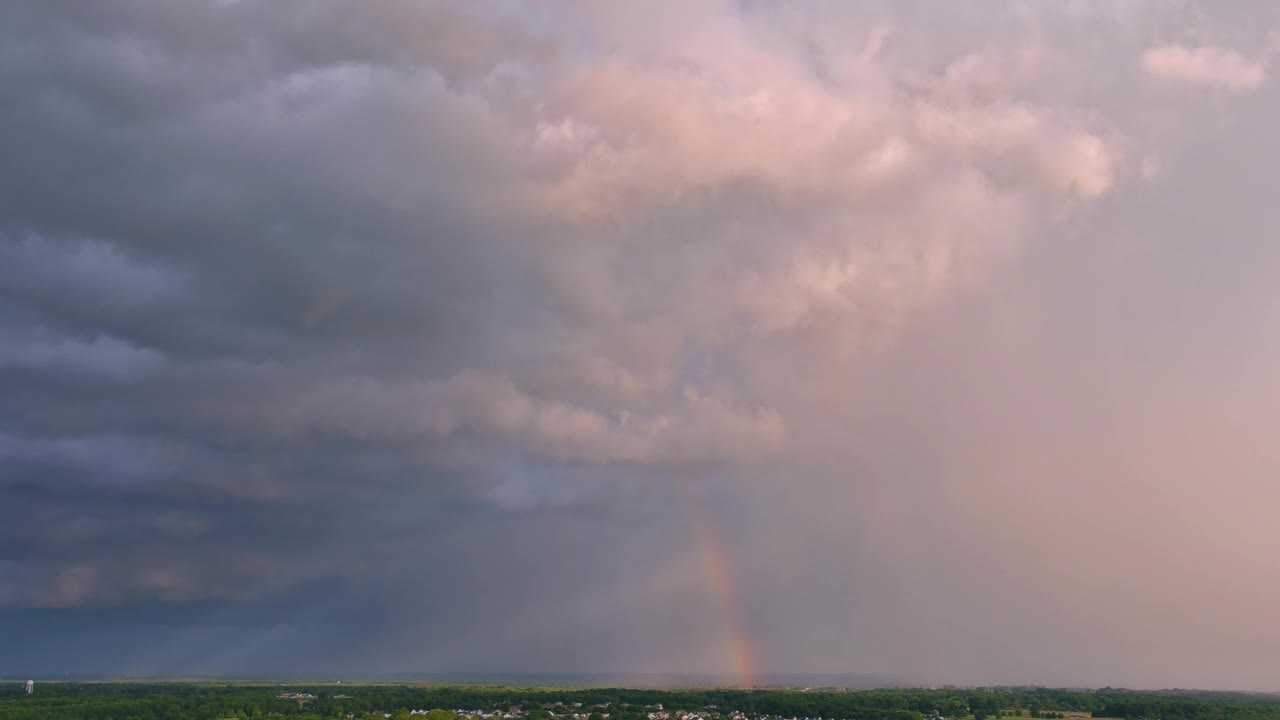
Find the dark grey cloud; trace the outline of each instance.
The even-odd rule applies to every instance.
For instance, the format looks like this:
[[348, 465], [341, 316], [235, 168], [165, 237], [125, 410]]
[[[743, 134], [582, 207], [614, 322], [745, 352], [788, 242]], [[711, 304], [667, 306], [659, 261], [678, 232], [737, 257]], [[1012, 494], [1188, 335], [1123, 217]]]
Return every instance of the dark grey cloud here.
[[750, 637], [766, 671], [873, 673], [934, 682], [1256, 686], [1278, 641], [1267, 599], [1280, 585], [1269, 559], [1274, 346], [1272, 162], [1257, 146], [1276, 122], [1274, 10], [1093, 3], [955, 11], [930, 3], [879, 6], [682, 3], [662, 8], [414, 2], [10, 2], [0, 8], [0, 676], [93, 672], [259, 673], [562, 670], [728, 672], [730, 637]]

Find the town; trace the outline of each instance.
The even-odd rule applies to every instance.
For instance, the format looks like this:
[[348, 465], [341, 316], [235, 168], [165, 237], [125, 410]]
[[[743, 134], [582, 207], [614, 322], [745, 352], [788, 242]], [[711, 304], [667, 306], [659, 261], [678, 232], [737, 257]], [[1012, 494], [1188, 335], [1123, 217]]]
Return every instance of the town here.
[[[611, 713], [612, 703], [598, 703], [585, 708], [582, 702], [569, 703], [556, 702], [540, 704], [526, 711], [522, 705], [513, 705], [503, 709], [426, 709], [422, 708], [402, 709], [396, 712], [384, 711], [380, 713], [385, 719], [419, 715], [430, 716], [427, 720], [525, 720], [531, 718], [543, 718], [547, 720], [608, 720], [616, 713]], [[706, 706], [702, 711], [677, 710], [667, 711], [661, 703], [643, 706], [640, 716], [645, 720], [837, 720], [833, 718], [784, 717], [768, 715], [752, 715], [736, 710], [721, 713], [715, 705]], [[317, 695], [307, 692], [287, 692], [276, 695], [280, 699], [307, 701], [319, 699]], [[633, 708], [630, 704], [622, 703], [618, 706], [625, 711]], [[952, 718], [933, 717], [925, 720], [956, 720]], [[333, 695], [333, 699], [351, 698], [351, 695]], [[345, 713], [346, 718], [356, 718], [355, 713]]]

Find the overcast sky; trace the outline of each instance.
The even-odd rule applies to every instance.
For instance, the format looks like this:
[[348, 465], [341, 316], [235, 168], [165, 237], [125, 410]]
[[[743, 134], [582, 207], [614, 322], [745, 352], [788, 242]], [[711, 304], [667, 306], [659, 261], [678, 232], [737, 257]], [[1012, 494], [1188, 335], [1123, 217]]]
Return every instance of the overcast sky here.
[[548, 2], [12, 0], [0, 4], [0, 678], [99, 672], [192, 674], [576, 671], [740, 674], [748, 652], [758, 673], [866, 673], [921, 682], [1276, 689], [1280, 644], [1280, 200], [1280, 7], [1272, 3], [1114, 2]]

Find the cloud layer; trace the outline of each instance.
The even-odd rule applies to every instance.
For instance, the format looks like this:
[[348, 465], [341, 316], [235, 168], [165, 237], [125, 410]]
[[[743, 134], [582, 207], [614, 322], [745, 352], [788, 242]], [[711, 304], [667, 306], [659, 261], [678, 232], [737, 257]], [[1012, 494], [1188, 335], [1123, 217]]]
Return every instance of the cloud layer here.
[[[0, 449], [0, 631], [47, 640], [0, 649], [0, 675], [59, 671], [346, 672], [543, 669], [725, 673], [724, 606], [700, 564], [707, 532], [728, 547], [744, 627], [769, 671], [876, 673], [927, 682], [1259, 686], [1280, 638], [1268, 598], [1280, 587], [1268, 514], [1277, 457], [1266, 438], [1275, 383], [1272, 169], [1257, 148], [1280, 111], [1268, 72], [1276, 12], [1096, 3], [959, 12], [932, 4], [877, 6], [704, 2], [638, 6], [295, 2], [135, 2], [103, 4], [8, 3], [0, 21]], [[78, 651], [78, 636], [123, 647], [114, 658]]]

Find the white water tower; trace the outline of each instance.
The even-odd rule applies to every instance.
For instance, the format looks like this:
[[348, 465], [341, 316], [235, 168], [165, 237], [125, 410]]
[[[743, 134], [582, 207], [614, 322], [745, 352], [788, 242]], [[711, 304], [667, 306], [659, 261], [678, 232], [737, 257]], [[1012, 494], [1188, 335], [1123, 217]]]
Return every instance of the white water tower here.
[[28, 679], [25, 686], [26, 694], [30, 695], [33, 694], [34, 686], [34, 681]]

